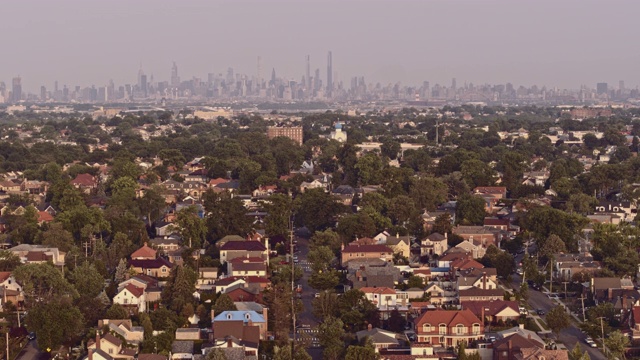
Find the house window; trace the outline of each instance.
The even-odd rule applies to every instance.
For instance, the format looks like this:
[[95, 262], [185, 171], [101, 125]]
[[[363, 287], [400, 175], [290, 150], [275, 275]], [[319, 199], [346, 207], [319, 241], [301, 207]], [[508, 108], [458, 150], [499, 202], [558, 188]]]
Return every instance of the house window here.
[[232, 319], [232, 314], [227, 314], [227, 319], [230, 320]]
[[447, 329], [446, 325], [444, 324], [440, 324], [439, 327], [439, 334], [442, 335], [446, 335]]
[[162, 267], [161, 271], [162, 273], [166, 273], [166, 268], [164, 267]]
[[466, 333], [466, 330], [464, 326], [460, 324], [456, 326], [456, 334], [461, 335]]
[[476, 335], [480, 334], [480, 324], [473, 324], [473, 334]]
[[113, 348], [110, 348], [108, 352], [110, 353], [108, 354], [113, 354]]

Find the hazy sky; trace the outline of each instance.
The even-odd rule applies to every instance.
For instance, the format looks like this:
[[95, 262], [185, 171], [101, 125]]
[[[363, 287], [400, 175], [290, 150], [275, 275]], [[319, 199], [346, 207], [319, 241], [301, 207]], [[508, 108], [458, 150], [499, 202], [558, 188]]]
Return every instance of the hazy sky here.
[[640, 1], [590, 0], [393, 0], [385, 1], [341, 0], [255, 1], [181, 0], [3, 0], [0, 9], [0, 80], [10, 85], [12, 76], [21, 75], [25, 91], [37, 92], [43, 83], [50, 90], [55, 79], [61, 84], [105, 86], [111, 78], [116, 84], [135, 83], [140, 63], [147, 75], [153, 74], [156, 81], [169, 80], [172, 61], [176, 60], [182, 80], [195, 76], [206, 79], [209, 72], [226, 73], [227, 67], [251, 75], [257, 74], [256, 56], [262, 56], [262, 76], [268, 79], [274, 66], [278, 75], [299, 81], [305, 70], [305, 55], [311, 55], [312, 74], [319, 67], [323, 82], [326, 76], [326, 53], [331, 50], [337, 79], [349, 84], [350, 76], [364, 76], [367, 82], [421, 84], [423, 80], [449, 85], [455, 76], [459, 87], [465, 83], [504, 83], [510, 81], [517, 85], [543, 85], [577, 89], [582, 83], [595, 88], [595, 82], [605, 81], [615, 88], [622, 79], [628, 88], [640, 84], [640, 56], [638, 15], [640, 11]]

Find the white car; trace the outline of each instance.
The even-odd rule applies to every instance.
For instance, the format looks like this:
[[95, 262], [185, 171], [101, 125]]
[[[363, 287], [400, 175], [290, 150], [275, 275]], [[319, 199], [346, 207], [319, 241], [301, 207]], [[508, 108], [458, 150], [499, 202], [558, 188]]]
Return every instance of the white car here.
[[597, 348], [597, 344], [595, 343], [591, 337], [587, 337], [585, 340], [585, 343], [591, 347], [593, 348]]

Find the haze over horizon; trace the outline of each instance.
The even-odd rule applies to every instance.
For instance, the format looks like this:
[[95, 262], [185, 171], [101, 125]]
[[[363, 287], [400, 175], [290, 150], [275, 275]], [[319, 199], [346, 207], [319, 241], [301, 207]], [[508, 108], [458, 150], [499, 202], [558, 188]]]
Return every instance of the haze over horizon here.
[[470, 1], [380, 1], [334, 0], [265, 1], [143, 0], [136, 1], [24, 0], [4, 4], [0, 31], [3, 35], [3, 54], [0, 58], [0, 81], [10, 84], [12, 77], [21, 76], [25, 91], [35, 92], [42, 84], [50, 88], [57, 79], [61, 85], [103, 86], [112, 79], [116, 84], [135, 83], [140, 66], [157, 81], [169, 80], [172, 61], [177, 63], [182, 79], [206, 78], [208, 73], [226, 73], [227, 68], [252, 76], [257, 74], [257, 56], [262, 57], [262, 78], [269, 78], [274, 67], [278, 76], [298, 81], [305, 72], [305, 56], [310, 54], [312, 73], [318, 67], [323, 81], [326, 75], [327, 51], [332, 51], [336, 80], [348, 84], [351, 76], [364, 76], [367, 83], [402, 83], [406, 85], [419, 85], [424, 81], [448, 85], [454, 77], [460, 87], [466, 82], [495, 84], [510, 82], [516, 85], [533, 85], [575, 89], [583, 85], [594, 87], [597, 82], [607, 82], [615, 87], [620, 79], [630, 88], [640, 84], [637, 68], [640, 63], [640, 50], [636, 45], [639, 30], [634, 25], [640, 6], [639, 1], [551, 0], [519, 2], [504, 0]]

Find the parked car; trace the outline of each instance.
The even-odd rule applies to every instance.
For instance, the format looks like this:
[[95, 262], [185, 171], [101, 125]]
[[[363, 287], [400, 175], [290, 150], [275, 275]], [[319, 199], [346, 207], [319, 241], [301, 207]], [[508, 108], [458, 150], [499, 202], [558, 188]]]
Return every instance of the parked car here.
[[537, 309], [536, 311], [537, 315], [541, 316], [544, 315], [545, 315], [545, 313], [543, 309]]
[[596, 349], [597, 345], [590, 336], [585, 339], [585, 343], [591, 347]]
[[29, 341], [30, 340], [35, 340], [36, 338], [36, 334], [34, 332], [30, 332], [27, 337]]

